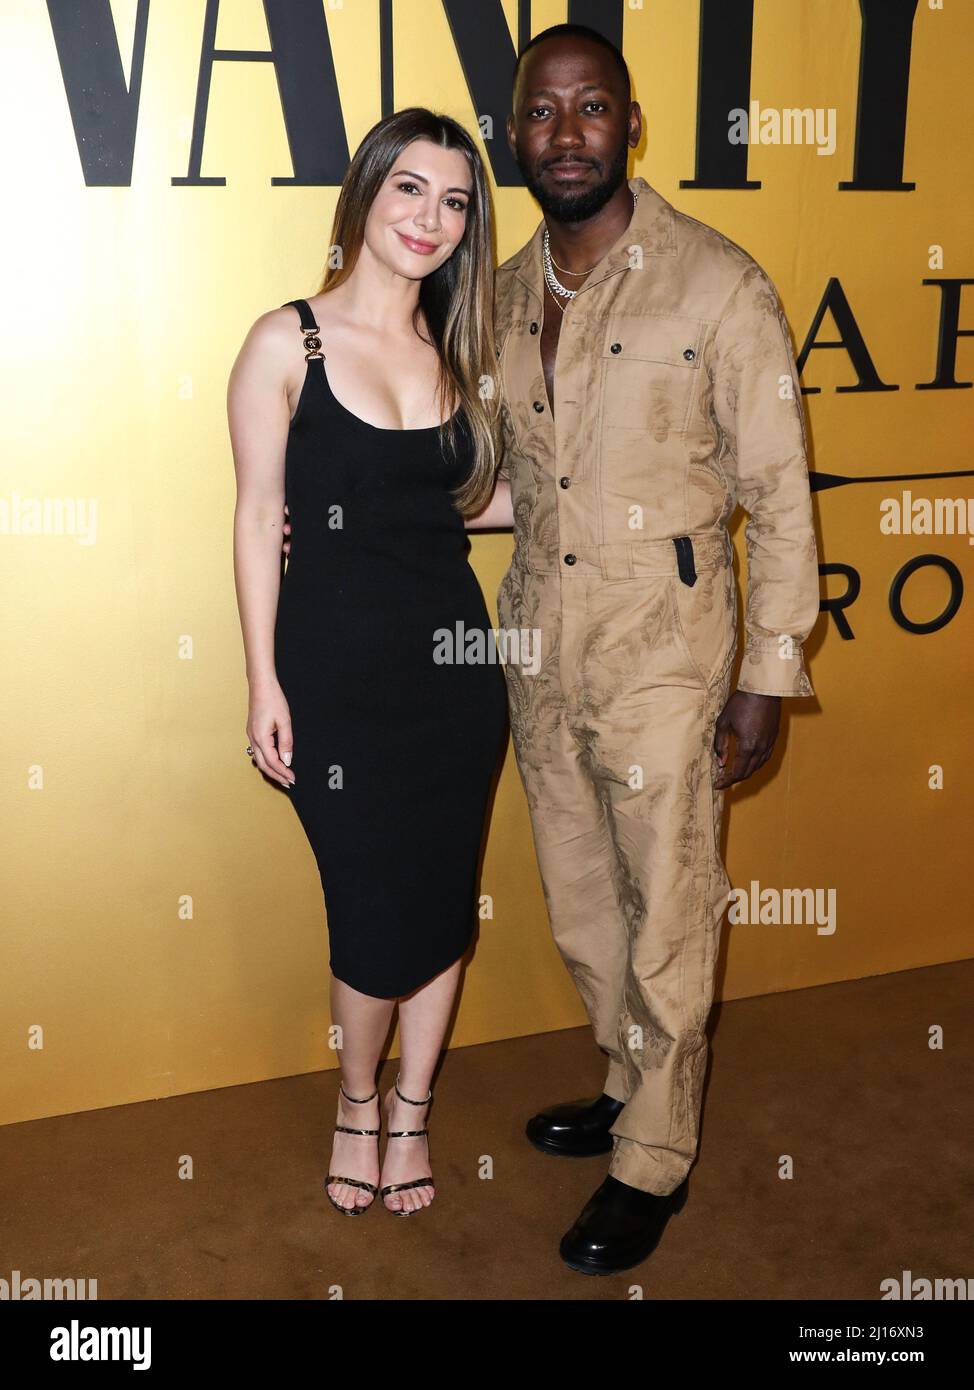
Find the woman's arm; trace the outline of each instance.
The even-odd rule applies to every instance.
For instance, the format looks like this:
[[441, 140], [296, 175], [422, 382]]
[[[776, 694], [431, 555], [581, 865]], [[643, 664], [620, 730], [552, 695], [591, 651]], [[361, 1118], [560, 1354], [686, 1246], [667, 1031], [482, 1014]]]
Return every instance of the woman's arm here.
[[289, 408], [285, 373], [286, 349], [282, 324], [274, 309], [254, 322], [232, 367], [227, 390], [228, 421], [237, 487], [233, 529], [234, 576], [250, 694], [247, 733], [260, 769], [288, 788], [296, 780], [278, 754], [285, 753], [290, 763], [292, 743], [288, 704], [277, 679], [274, 658], [274, 633], [280, 586], [282, 522], [285, 496], [284, 466], [289, 424]]
[[495, 490], [486, 508], [474, 517], [465, 519], [465, 528], [469, 530], [494, 529], [507, 529], [513, 527], [514, 521], [509, 480], [502, 478], [498, 478], [495, 485]]

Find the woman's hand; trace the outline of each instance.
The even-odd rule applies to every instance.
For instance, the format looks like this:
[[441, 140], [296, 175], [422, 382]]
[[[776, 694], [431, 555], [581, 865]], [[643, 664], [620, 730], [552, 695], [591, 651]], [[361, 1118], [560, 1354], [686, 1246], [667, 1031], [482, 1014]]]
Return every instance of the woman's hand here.
[[284, 511], [285, 520], [283, 526], [284, 542], [282, 548], [284, 556], [288, 556], [290, 551], [290, 538], [291, 529], [287, 504], [284, 504]]
[[[293, 750], [293, 740], [289, 708], [284, 692], [275, 680], [274, 684], [251, 687], [249, 712], [246, 732], [249, 743], [254, 750], [254, 757], [261, 771], [277, 780], [286, 789], [290, 789], [296, 779], [289, 766]], [[277, 736], [276, 748], [274, 738], [275, 732]]]

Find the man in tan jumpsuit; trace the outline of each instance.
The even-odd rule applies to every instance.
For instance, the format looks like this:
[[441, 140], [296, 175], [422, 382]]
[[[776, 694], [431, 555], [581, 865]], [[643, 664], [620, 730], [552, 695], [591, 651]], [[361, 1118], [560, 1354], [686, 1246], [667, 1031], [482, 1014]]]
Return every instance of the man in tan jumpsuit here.
[[[508, 136], [526, 180], [547, 215], [530, 242], [496, 272], [496, 330], [504, 409], [504, 475], [511, 487], [516, 550], [497, 597], [502, 628], [540, 630], [542, 657], [538, 674], [506, 664], [514, 745], [527, 798], [551, 927], [609, 1064], [602, 1098], [555, 1106], [530, 1121], [527, 1134], [548, 1153], [612, 1153], [608, 1176], [562, 1242], [561, 1255], [574, 1269], [601, 1274], [644, 1260], [686, 1195], [686, 1176], [695, 1156], [716, 956], [729, 885], [718, 847], [724, 787], [757, 769], [773, 751], [781, 697], [812, 695], [800, 647], [818, 614], [819, 590], [800, 388], [786, 323], [773, 283], [742, 247], [674, 207], [642, 178], [625, 179], [626, 154], [639, 140], [641, 120], [618, 49], [570, 24], [539, 35], [519, 58]], [[736, 588], [726, 525], [738, 502], [745, 508], [748, 567], [744, 654], [735, 695], [729, 686], [737, 648]], [[546, 285], [543, 236], [547, 224], [553, 259]]]

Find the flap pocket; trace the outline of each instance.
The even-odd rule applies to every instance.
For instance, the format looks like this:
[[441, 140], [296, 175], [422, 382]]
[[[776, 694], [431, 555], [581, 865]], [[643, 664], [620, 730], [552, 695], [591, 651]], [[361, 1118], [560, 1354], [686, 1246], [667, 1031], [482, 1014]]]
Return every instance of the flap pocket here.
[[697, 388], [704, 379], [699, 370], [709, 321], [678, 315], [609, 315], [602, 346], [603, 388], [602, 434], [610, 424], [649, 430], [657, 444], [672, 443], [685, 431]]
[[602, 356], [613, 361], [636, 360], [658, 362], [695, 371], [699, 367], [706, 326], [706, 321], [679, 315], [611, 315], [608, 319], [603, 342]]

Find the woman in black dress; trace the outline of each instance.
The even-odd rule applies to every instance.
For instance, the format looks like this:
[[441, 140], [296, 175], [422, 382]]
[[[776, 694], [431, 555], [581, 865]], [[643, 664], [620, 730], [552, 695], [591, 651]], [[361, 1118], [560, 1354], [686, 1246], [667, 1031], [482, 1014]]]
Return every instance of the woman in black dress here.
[[[341, 1095], [326, 1191], [338, 1211], [361, 1215], [379, 1194], [389, 1210], [405, 1216], [428, 1205], [434, 1196], [425, 1125], [430, 1086], [477, 913], [476, 879], [489, 787], [506, 733], [506, 690], [498, 660], [465, 663], [465, 634], [492, 628], [483, 596], [468, 559], [467, 526], [511, 525], [507, 483], [496, 483], [497, 398], [491, 387], [496, 354], [492, 339], [490, 206], [486, 178], [476, 147], [459, 124], [419, 107], [388, 117], [369, 132], [352, 161], [338, 200], [327, 273], [317, 294], [263, 314], [252, 327], [230, 374], [228, 410], [238, 487], [234, 532], [235, 572], [250, 689], [247, 733], [258, 768], [287, 788], [317, 860], [328, 919], [333, 1022], [340, 1028]], [[376, 1068], [397, 999], [401, 1042], [400, 1074], [384, 1100], [389, 1144], [379, 1171]], [[280, 564], [284, 504], [291, 526], [289, 560], [282, 580]]]

